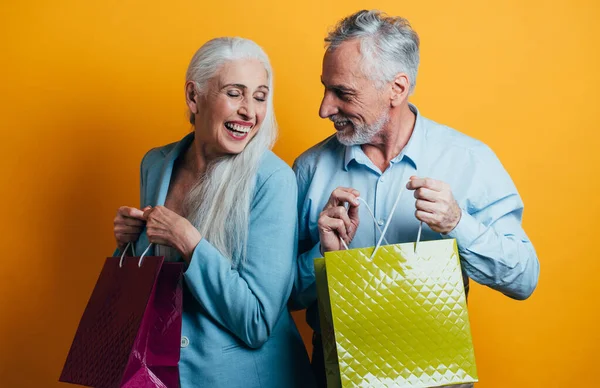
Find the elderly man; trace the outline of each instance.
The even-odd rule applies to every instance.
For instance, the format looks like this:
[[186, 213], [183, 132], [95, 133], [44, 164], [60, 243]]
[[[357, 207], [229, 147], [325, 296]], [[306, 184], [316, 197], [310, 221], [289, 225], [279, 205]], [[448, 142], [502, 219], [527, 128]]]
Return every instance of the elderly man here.
[[366, 208], [357, 200], [359, 196], [370, 204], [379, 225], [384, 225], [398, 193], [404, 184], [408, 190], [402, 197], [386, 236], [388, 243], [401, 243], [415, 241], [420, 222], [423, 226], [422, 240], [453, 238], [457, 241], [466, 288], [470, 278], [519, 301], [528, 298], [536, 287], [539, 271], [539, 264], [534, 248], [521, 226], [523, 203], [510, 177], [490, 148], [478, 141], [426, 118], [407, 100], [414, 90], [419, 62], [419, 38], [406, 19], [386, 15], [378, 11], [360, 11], [340, 21], [326, 39], [327, 48], [323, 61], [321, 81], [325, 90], [319, 113], [321, 117], [331, 119], [337, 133], [303, 153], [294, 163], [299, 189], [299, 268], [293, 300], [307, 309], [307, 321], [314, 330], [313, 368], [321, 386], [325, 386], [324, 366], [319, 330], [313, 259], [323, 256], [324, 252], [343, 249], [340, 237], [352, 248], [374, 246], [380, 234]]

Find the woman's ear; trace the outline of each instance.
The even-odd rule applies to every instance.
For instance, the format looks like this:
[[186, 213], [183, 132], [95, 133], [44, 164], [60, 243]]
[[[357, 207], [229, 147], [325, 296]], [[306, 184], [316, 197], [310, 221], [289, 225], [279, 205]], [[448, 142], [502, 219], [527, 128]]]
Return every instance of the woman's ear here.
[[196, 86], [193, 81], [187, 81], [185, 85], [186, 102], [191, 114], [198, 114], [198, 96]]

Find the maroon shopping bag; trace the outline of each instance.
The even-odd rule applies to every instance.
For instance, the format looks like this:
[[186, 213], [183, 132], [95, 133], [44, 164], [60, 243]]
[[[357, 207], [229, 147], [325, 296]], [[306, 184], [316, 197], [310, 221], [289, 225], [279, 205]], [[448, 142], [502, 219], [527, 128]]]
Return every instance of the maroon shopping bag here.
[[140, 258], [129, 257], [122, 259], [118, 257], [109, 257], [106, 261], [80, 322], [59, 381], [101, 388], [161, 387], [162, 388], [179, 387], [179, 374], [178, 367], [180, 348], [182, 313], [182, 285], [183, 263], [165, 263], [163, 257], [144, 257], [140, 264]]

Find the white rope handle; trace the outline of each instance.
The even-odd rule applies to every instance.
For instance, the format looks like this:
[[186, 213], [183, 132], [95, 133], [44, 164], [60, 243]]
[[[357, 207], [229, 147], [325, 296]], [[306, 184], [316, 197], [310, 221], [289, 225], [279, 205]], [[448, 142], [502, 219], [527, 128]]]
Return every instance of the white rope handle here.
[[119, 267], [121, 268], [123, 264], [126, 253], [130, 246], [131, 246], [132, 254], [132, 256], [135, 256], [135, 244], [132, 244], [132, 242], [128, 242], [125, 248], [122, 253], [122, 254], [120, 258]]
[[[385, 235], [390, 224], [402, 194], [406, 188], [406, 185], [403, 185], [397, 196], [389, 216], [384, 227], [383, 231], [380, 229], [375, 216], [373, 212], [368, 205], [365, 200], [359, 197], [358, 200], [362, 201], [366, 205], [370, 215], [371, 215], [375, 224], [381, 235], [373, 252], [370, 258], [372, 260], [381, 246], [381, 245], [384, 240], [386, 244], [389, 244], [385, 238]], [[420, 222], [417, 237], [415, 244], [414, 252], [416, 253], [418, 248], [422, 232], [422, 222]], [[349, 249], [347, 245], [344, 240], [340, 236], [340, 240], [344, 248], [347, 250]]]
[[340, 236], [340, 241], [345, 250], [348, 250], [349, 248], [348, 246], [342, 238]]
[[144, 257], [148, 252], [152, 246], [153, 244], [154, 243], [150, 243], [146, 249], [143, 252], [138, 263], [138, 267], [141, 267]]
[[[366, 207], [373, 220], [375, 225], [379, 232], [379, 233], [383, 233], [377, 221], [373, 211], [369, 205], [367, 201], [360, 197], [357, 197], [357, 200], [361, 201]], [[344, 240], [340, 237], [340, 240], [344, 248], [347, 250], [349, 249], [347, 245]], [[389, 245], [388, 241], [384, 238], [385, 243]]]
[[[382, 235], [379, 240], [370, 258], [371, 261], [375, 256], [377, 252], [381, 245], [384, 236], [390, 224], [402, 194], [406, 188], [404, 184], [398, 194], [386, 223], [383, 230]], [[422, 222], [420, 222], [417, 237], [415, 244], [414, 252], [416, 253], [418, 248], [419, 243], [422, 231]]]
[[131, 242], [128, 242], [125, 248], [122, 253], [121, 258], [120, 256], [119, 267], [121, 268], [123, 264], [124, 258], [126, 254], [127, 251], [131, 245]]

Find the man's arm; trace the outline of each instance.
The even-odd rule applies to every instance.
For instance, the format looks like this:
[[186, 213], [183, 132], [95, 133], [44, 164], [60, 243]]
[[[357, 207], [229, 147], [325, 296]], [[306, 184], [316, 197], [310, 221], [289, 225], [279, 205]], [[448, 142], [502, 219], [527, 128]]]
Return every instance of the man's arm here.
[[490, 149], [485, 147], [482, 152], [478, 152], [474, 175], [470, 178], [469, 189], [465, 190], [467, 197], [459, 207], [448, 184], [434, 179], [413, 177], [406, 187], [415, 191], [416, 205], [416, 217], [429, 225], [431, 229], [440, 233], [445, 237], [456, 239], [463, 266], [469, 276], [477, 282], [497, 290], [512, 298], [522, 300], [528, 298], [536, 287], [539, 274], [539, 262], [535, 251], [521, 225], [523, 209], [523, 203], [512, 181], [500, 162]]

